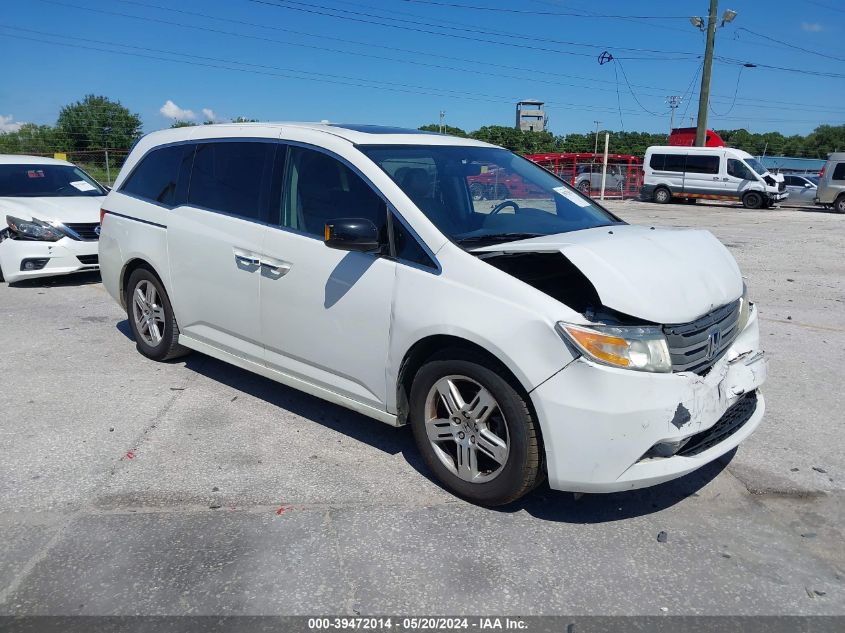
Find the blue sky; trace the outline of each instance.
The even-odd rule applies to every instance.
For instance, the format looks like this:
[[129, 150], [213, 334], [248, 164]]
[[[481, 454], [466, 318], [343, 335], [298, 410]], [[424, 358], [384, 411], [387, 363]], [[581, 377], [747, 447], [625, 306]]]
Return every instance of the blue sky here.
[[[0, 54], [5, 72], [0, 87], [0, 130], [17, 122], [54, 123], [60, 107], [91, 92], [117, 99], [142, 117], [146, 132], [170, 125], [173, 115], [204, 120], [203, 110], [220, 119], [243, 116], [265, 120], [322, 120], [414, 126], [437, 121], [439, 110], [446, 110], [446, 123], [471, 130], [485, 124], [513, 125], [514, 102], [521, 97], [546, 100], [551, 130], [558, 134], [593, 130], [597, 119], [606, 130], [662, 131], [669, 128], [668, 94], [684, 96], [677, 115], [687, 123], [696, 112], [704, 35], [690, 24], [688, 16], [707, 14], [708, 0], [586, 2], [559, 0], [191, 0], [30, 0], [5, 3], [0, 18]], [[716, 55], [727, 60], [714, 63], [710, 127], [806, 134], [821, 123], [840, 124], [845, 120], [845, 7], [840, 0], [798, 1], [722, 0], [720, 8], [737, 10], [736, 20], [717, 31]], [[597, 57], [607, 50], [616, 60], [600, 66]], [[764, 68], [761, 64], [802, 70], [798, 72]], [[446, 6], [458, 4], [513, 12]], [[758, 64], [757, 68], [742, 68], [742, 61]]]

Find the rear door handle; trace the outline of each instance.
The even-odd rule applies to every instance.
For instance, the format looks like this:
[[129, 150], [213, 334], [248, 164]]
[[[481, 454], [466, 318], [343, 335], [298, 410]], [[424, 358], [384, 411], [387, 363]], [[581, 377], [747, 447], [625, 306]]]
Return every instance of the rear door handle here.
[[286, 275], [292, 267], [292, 263], [284, 261], [266, 258], [260, 261], [261, 266], [273, 274], [279, 277]]

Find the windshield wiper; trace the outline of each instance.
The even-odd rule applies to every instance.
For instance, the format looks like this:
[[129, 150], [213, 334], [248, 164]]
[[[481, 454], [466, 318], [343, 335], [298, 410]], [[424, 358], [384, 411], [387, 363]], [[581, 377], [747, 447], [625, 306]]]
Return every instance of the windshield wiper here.
[[458, 244], [468, 244], [482, 242], [488, 242], [492, 243], [503, 242], [507, 242], [545, 236], [545, 234], [539, 233], [522, 233], [515, 232], [511, 233], [503, 233], [480, 235], [472, 236], [456, 240]]

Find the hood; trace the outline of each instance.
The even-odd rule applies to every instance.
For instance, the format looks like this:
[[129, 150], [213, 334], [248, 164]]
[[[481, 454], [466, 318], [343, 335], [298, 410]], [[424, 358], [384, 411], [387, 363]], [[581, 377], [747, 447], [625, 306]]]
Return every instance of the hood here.
[[523, 240], [473, 249], [472, 253], [487, 252], [519, 253], [560, 251], [593, 285], [603, 305], [622, 313], [656, 323], [667, 324], [689, 322], [740, 297], [743, 289], [740, 271], [732, 255], [709, 231], [701, 230], [661, 228], [627, 225], [610, 226]]
[[34, 218], [46, 221], [54, 220], [63, 223], [99, 223], [99, 211], [105, 196], [90, 197], [86, 196], [64, 196], [60, 197], [0, 197], [0, 226], [6, 226], [5, 218], [7, 214], [26, 220]]

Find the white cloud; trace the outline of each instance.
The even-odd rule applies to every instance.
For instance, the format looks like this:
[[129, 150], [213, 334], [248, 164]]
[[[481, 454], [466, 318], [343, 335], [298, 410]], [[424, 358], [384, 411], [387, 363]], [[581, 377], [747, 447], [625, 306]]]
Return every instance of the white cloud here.
[[216, 113], [212, 109], [208, 108], [203, 108], [202, 113], [207, 121], [217, 122], [218, 120]]
[[193, 120], [196, 118], [196, 114], [192, 110], [186, 109], [182, 109], [171, 100], [167, 100], [164, 105], [160, 109], [160, 113], [164, 116], [171, 119], [187, 121]]
[[818, 23], [811, 23], [803, 22], [801, 26], [802, 30], [808, 32], [820, 32], [824, 30], [822, 25]]
[[0, 133], [11, 132], [16, 132], [21, 128], [22, 124], [21, 122], [13, 122], [13, 115], [4, 116], [0, 114]]

